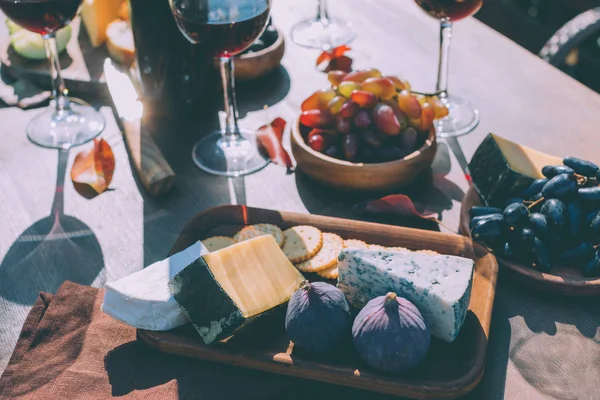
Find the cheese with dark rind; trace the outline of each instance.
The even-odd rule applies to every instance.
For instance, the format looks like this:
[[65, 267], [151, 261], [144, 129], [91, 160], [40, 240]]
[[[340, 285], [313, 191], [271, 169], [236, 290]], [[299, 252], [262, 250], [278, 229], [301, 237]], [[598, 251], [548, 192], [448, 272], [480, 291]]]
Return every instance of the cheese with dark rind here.
[[562, 165], [562, 159], [538, 151], [515, 143], [493, 134], [489, 134], [480, 145], [473, 156], [469, 165], [470, 173], [475, 189], [486, 205], [504, 206], [503, 202], [510, 197], [516, 195], [528, 187], [536, 179], [543, 178], [541, 171], [545, 165]]
[[210, 344], [228, 337], [254, 320], [286, 303], [304, 280], [303, 276], [294, 268], [271, 235], [255, 238], [206, 255], [196, 260], [182, 271], [173, 277], [169, 284], [175, 299], [206, 344]]

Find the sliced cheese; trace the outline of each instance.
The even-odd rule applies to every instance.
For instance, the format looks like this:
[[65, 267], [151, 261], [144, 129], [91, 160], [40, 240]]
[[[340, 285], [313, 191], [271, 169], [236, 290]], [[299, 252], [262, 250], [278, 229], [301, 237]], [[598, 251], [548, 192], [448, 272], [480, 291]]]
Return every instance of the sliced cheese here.
[[134, 40], [131, 28], [128, 22], [120, 20], [115, 20], [109, 24], [106, 30], [107, 37], [106, 44], [109, 55], [112, 59], [118, 63], [128, 66], [134, 62], [135, 55]]
[[474, 265], [473, 260], [456, 256], [431, 254], [418, 252], [404, 252], [346, 248], [340, 253], [338, 265], [338, 287], [346, 296], [349, 302], [356, 308], [361, 308], [372, 299], [393, 292], [409, 300], [416, 305], [428, 324], [432, 335], [450, 343], [457, 337], [466, 317], [470, 299]]
[[169, 280], [176, 274], [202, 255], [208, 253], [207, 249], [199, 242], [194, 245], [164, 260], [155, 263], [137, 272], [118, 280], [107, 284], [104, 299], [101, 308], [107, 314], [134, 327], [141, 329], [160, 331], [173, 329], [188, 322], [185, 316], [171, 294], [168, 285]]
[[203, 256], [175, 276], [169, 283], [175, 298], [206, 344], [209, 344], [228, 337], [254, 319], [279, 306], [286, 303], [304, 280], [303, 276], [294, 268], [272, 236], [268, 235], [252, 239]]
[[518, 144], [496, 135], [490, 133], [480, 145], [476, 151], [469, 165], [472, 180], [475, 188], [486, 204], [504, 207], [504, 201], [511, 197], [518, 196], [520, 192], [526, 188], [536, 179], [543, 177], [541, 171], [544, 166], [551, 165], [562, 165], [562, 159]]
[[81, 17], [91, 42], [94, 47], [97, 47], [103, 44], [106, 40], [106, 29], [109, 24], [118, 17], [122, 4], [122, 0], [84, 0], [81, 9]]

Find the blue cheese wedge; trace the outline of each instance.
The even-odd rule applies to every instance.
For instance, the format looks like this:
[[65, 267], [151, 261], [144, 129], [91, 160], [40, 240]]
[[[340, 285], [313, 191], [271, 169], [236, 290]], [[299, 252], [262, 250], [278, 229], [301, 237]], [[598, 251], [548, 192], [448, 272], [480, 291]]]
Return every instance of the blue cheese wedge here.
[[175, 299], [207, 345], [226, 338], [253, 320], [286, 303], [305, 279], [291, 263], [271, 235], [267, 235], [254, 238], [202, 256], [182, 271], [173, 277], [169, 284]]
[[155, 263], [137, 272], [118, 280], [107, 284], [105, 294], [101, 308], [104, 312], [112, 317], [136, 328], [157, 331], [170, 330], [185, 324], [188, 320], [171, 294], [168, 283], [171, 278], [208, 251], [202, 243], [198, 242], [192, 246], [164, 260]]
[[358, 249], [347, 248], [340, 253], [338, 265], [339, 271], [338, 286], [353, 306], [360, 309], [373, 298], [392, 292], [409, 300], [416, 305], [429, 325], [432, 335], [451, 343], [457, 336], [465, 320], [469, 303], [473, 276], [474, 262], [470, 259], [455, 256], [410, 252]]

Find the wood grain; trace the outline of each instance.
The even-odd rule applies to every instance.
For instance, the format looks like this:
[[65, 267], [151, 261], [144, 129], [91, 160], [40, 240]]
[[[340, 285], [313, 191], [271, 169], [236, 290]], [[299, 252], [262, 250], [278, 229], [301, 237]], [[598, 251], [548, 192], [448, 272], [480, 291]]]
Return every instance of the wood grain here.
[[308, 128], [304, 127], [297, 118], [292, 125], [291, 144], [293, 155], [297, 162], [299, 168], [310, 177], [323, 184], [343, 190], [365, 192], [398, 190], [411, 184], [420, 177], [431, 166], [437, 150], [437, 142], [435, 130], [431, 130], [424, 144], [421, 148], [400, 160], [382, 163], [354, 163], [329, 157], [310, 148], [303, 139], [308, 133]]
[[[313, 225], [325, 232], [337, 233], [344, 238], [359, 239], [371, 244], [406, 247], [412, 250], [430, 249], [441, 253], [471, 258], [476, 262], [470, 305], [467, 319], [456, 341], [450, 344], [435, 339], [426, 358], [418, 368], [403, 377], [386, 376], [364, 367], [350, 345], [337, 353], [319, 357], [294, 349], [283, 329], [283, 315], [278, 315], [214, 346], [205, 345], [194, 330], [187, 328], [166, 332], [138, 331], [138, 335], [149, 344], [165, 352], [215, 361], [239, 366], [378, 392], [423, 399], [455, 398], [465, 394], [475, 387], [483, 375], [498, 266], [494, 257], [478, 245], [459, 236], [328, 217], [279, 212], [239, 206], [223, 206], [208, 210], [194, 217], [186, 227], [170, 253], [176, 253], [198, 241], [214, 235], [232, 235], [245, 225], [260, 223], [272, 223], [284, 229], [297, 225]], [[315, 278], [307, 274], [310, 280]]]
[[[529, 266], [505, 260], [498, 256], [498, 261], [501, 267], [507, 269], [510, 273], [511, 278], [521, 282], [528, 287], [548, 291], [554, 293], [575, 296], [596, 296], [600, 295], [600, 277], [585, 277], [581, 272], [581, 268], [572, 266], [553, 266], [550, 274], [535, 270]], [[471, 188], [466, 194], [462, 202], [460, 226], [460, 232], [465, 236], [470, 237], [469, 221], [470, 223], [469, 210], [474, 206], [479, 206], [483, 204], [475, 190]]]

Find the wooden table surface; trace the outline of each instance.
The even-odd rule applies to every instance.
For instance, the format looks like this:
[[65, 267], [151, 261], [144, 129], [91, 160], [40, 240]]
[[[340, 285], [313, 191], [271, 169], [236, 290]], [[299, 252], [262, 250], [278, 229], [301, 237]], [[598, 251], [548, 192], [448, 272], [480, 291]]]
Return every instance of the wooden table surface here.
[[[158, 136], [161, 147], [178, 176], [178, 189], [160, 201], [147, 196], [132, 171], [124, 144], [110, 107], [100, 108], [108, 121], [103, 136], [113, 147], [117, 163], [111, 190], [89, 201], [76, 193], [69, 179], [64, 182], [64, 190], [58, 190], [78, 148], [68, 154], [37, 147], [27, 140], [24, 129], [35, 112], [11, 108], [0, 109], [0, 354], [0, 371], [4, 370], [22, 324], [39, 291], [54, 292], [64, 279], [99, 287], [165, 257], [188, 218], [212, 206], [231, 203], [280, 210], [360, 218], [350, 207], [358, 200], [313, 184], [300, 173], [286, 175], [285, 169], [273, 164], [257, 174], [234, 180], [208, 175], [196, 168], [190, 157], [191, 146], [204, 131], [215, 127], [215, 120], [205, 121], [168, 122]], [[475, 132], [458, 140], [468, 159], [489, 131], [556, 155], [575, 155], [599, 162], [600, 96], [583, 86], [473, 18], [455, 24], [450, 83], [451, 91], [472, 101], [480, 108], [482, 122]], [[563, 298], [534, 292], [500, 278], [492, 323], [486, 375], [469, 399], [600, 399], [600, 299]], [[358, 36], [352, 45], [356, 68], [372, 66], [410, 80], [413, 87], [426, 92], [435, 86], [439, 26], [410, 0], [332, 0], [331, 14], [353, 20]], [[253, 85], [240, 85], [238, 96], [243, 127], [255, 128], [278, 116], [293, 120], [303, 99], [326, 84], [326, 77], [312, 66], [318, 52], [298, 47], [289, 41], [282, 69], [267, 80]], [[414, 194], [442, 212], [443, 223], [457, 230], [461, 196], [468, 186], [458, 163], [446, 144], [441, 143], [435, 163], [433, 185], [423, 181]], [[297, 19], [313, 15], [313, 0], [274, 1], [273, 20], [286, 34]], [[58, 226], [53, 226], [52, 207], [60, 214]]]

